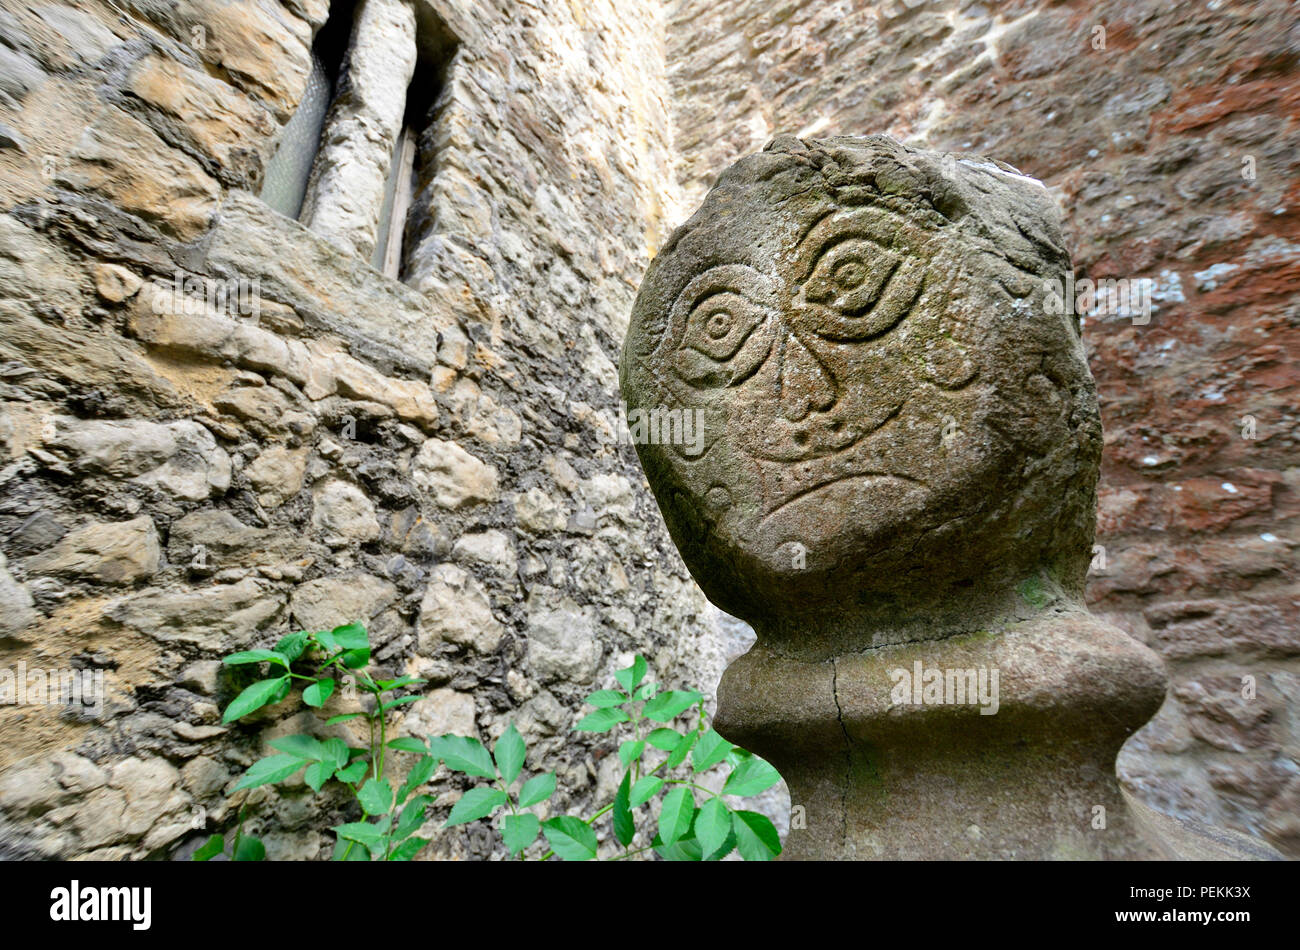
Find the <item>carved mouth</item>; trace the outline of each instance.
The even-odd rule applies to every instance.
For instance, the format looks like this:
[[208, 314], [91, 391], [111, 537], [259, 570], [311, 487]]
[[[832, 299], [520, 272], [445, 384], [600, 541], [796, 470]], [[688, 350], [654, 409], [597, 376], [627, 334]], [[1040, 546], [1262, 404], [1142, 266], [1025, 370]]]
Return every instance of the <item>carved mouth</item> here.
[[[864, 441], [877, 433], [895, 419], [902, 412], [904, 402], [890, 408], [879, 421], [864, 427], [842, 428], [841, 419], [819, 419], [816, 423], [797, 428], [792, 434], [784, 420], [778, 419], [760, 436], [762, 440], [758, 445], [747, 447], [747, 453], [760, 462], [778, 462], [788, 466], [835, 463], [826, 461], [852, 452], [861, 446]], [[815, 444], [802, 449], [809, 428], [820, 429], [822, 448]]]
[[902, 410], [900, 406], [870, 432], [859, 438], [846, 448], [832, 453], [797, 461], [773, 460], [756, 457], [765, 512], [763, 522], [767, 521], [789, 506], [853, 480], [882, 484], [894, 483], [907, 489], [928, 488], [927, 484], [914, 476], [895, 471], [875, 439], [868, 440], [865, 436], [877, 433]]
[[783, 498], [765, 513], [760, 523], [761, 528], [791, 506], [804, 501], [815, 495], [843, 486], [847, 483], [856, 481], [862, 483], [862, 487], [896, 485], [906, 490], [911, 491], [928, 488], [926, 483], [913, 477], [895, 473], [865, 471], [847, 475], [838, 475], [808, 485]]

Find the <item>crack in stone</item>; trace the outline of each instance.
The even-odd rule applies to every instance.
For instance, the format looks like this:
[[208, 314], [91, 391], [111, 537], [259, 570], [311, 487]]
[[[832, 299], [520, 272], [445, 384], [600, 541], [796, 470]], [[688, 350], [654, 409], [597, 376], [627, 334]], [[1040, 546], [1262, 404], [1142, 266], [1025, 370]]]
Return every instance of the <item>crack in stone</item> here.
[[837, 717], [845, 742], [845, 776], [841, 791], [841, 858], [847, 849], [847, 794], [852, 776], [851, 749], [851, 744], [843, 718], [843, 713], [838, 696], [838, 673], [837, 658], [831, 657], [832, 671], [832, 694], [837, 710]]

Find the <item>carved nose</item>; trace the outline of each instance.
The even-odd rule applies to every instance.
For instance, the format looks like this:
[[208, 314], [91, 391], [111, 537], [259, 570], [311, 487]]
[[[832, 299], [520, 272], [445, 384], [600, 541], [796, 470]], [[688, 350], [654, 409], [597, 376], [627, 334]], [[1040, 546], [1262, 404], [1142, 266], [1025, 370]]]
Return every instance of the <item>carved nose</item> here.
[[781, 399], [782, 415], [791, 421], [800, 421], [814, 410], [826, 410], [835, 402], [835, 383], [830, 374], [813, 353], [793, 334], [787, 334], [783, 347], [781, 370]]

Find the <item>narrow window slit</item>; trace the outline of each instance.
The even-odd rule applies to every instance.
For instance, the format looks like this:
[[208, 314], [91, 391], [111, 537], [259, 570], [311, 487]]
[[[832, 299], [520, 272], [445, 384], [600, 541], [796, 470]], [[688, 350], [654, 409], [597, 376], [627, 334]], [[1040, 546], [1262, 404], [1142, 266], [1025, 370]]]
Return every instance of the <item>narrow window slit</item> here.
[[419, 20], [417, 27], [418, 56], [414, 74], [409, 87], [402, 131], [396, 142], [385, 190], [385, 197], [372, 265], [393, 279], [406, 279], [406, 251], [413, 245], [411, 238], [424, 214], [414, 214], [417, 194], [433, 175], [432, 129], [437, 119], [438, 107], [458, 44], [457, 39], [441, 21], [431, 15]]
[[318, 151], [325, 118], [337, 90], [354, 18], [355, 0], [333, 0], [328, 18], [316, 35], [311, 48], [311, 69], [301, 102], [282, 131], [275, 152], [266, 165], [260, 197], [270, 207], [287, 217], [299, 219], [312, 169]]

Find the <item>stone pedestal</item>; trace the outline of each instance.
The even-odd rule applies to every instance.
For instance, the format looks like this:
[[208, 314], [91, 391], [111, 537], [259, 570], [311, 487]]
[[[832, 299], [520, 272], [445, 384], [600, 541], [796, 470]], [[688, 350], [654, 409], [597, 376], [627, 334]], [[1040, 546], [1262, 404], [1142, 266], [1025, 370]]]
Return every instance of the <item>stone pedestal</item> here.
[[721, 683], [716, 727], [723, 735], [772, 761], [787, 780], [793, 806], [804, 806], [803, 826], [789, 832], [785, 856], [794, 859], [1140, 859], [1160, 854], [1137, 831], [1115, 776], [1114, 763], [1121, 744], [1158, 709], [1165, 692], [1165, 675], [1157, 657], [1128, 636], [1076, 609], [994, 631], [894, 646], [812, 662], [789, 659], [759, 645], [730, 666]]

